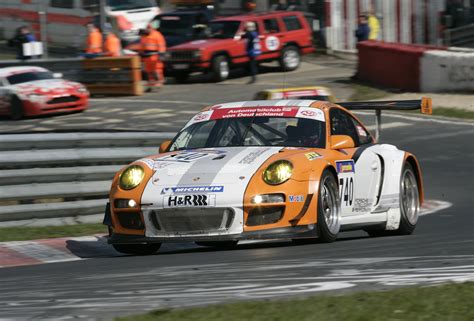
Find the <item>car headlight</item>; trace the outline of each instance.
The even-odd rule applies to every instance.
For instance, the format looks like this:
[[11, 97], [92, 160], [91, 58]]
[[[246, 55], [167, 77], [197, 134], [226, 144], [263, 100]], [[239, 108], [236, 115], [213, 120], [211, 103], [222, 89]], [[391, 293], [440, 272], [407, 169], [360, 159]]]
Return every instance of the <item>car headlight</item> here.
[[86, 87], [82, 86], [81, 86], [77, 88], [77, 91], [81, 93], [88, 93], [88, 91]]
[[263, 179], [267, 184], [272, 185], [277, 185], [283, 183], [289, 179], [292, 175], [293, 167], [292, 163], [286, 160], [279, 160], [269, 165], [263, 174]]
[[125, 169], [121, 174], [119, 178], [119, 185], [122, 189], [129, 190], [134, 188], [139, 185], [142, 181], [144, 177], [144, 171], [142, 167], [138, 165], [132, 165]]
[[48, 97], [42, 94], [32, 93], [28, 94], [27, 93], [28, 100], [33, 101], [31, 102], [41, 103], [47, 100]]

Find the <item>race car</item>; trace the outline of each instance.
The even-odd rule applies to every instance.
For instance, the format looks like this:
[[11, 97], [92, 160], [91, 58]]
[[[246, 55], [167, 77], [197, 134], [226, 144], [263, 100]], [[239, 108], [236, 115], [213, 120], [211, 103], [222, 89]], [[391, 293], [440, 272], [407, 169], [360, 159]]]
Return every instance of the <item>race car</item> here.
[[295, 87], [275, 89], [270, 89], [261, 91], [256, 93], [254, 99], [257, 100], [266, 100], [289, 99], [297, 99], [316, 100], [320, 100], [332, 102], [336, 102], [336, 100], [329, 88], [320, 86], [308, 86], [304, 87]]
[[89, 92], [82, 84], [66, 80], [60, 78], [61, 74], [54, 74], [43, 67], [25, 66], [21, 67], [9, 67], [0, 69], [0, 115], [7, 115], [16, 120], [26, 116], [32, 116], [85, 110], [88, 106]]
[[[402, 235], [411, 234], [415, 228], [423, 198], [423, 185], [421, 169], [415, 155], [388, 144], [377, 144], [365, 126], [341, 104], [310, 100], [268, 100], [218, 104], [206, 108], [192, 118], [171, 141], [161, 143], [159, 154], [139, 159], [119, 171], [113, 180], [103, 223], [109, 227], [108, 241], [118, 252], [134, 254], [154, 254], [163, 242], [192, 241], [205, 246], [235, 246], [239, 240], [283, 238], [295, 239], [318, 238], [324, 242], [334, 242], [340, 232], [362, 228], [371, 235], [397, 234]], [[404, 102], [387, 102], [349, 103], [353, 109], [420, 109], [427, 114], [431, 112], [430, 99]]]

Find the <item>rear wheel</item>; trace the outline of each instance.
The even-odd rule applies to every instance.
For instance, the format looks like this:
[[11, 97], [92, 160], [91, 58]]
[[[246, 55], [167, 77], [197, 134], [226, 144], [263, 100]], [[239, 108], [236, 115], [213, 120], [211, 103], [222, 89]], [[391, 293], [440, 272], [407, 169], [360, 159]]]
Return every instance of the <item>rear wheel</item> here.
[[294, 46], [288, 46], [283, 49], [281, 55], [279, 63], [282, 70], [283, 71], [292, 71], [298, 68], [300, 64], [301, 60], [300, 53], [298, 48]]
[[335, 241], [340, 229], [340, 209], [338, 187], [335, 176], [328, 170], [325, 170], [322, 175], [320, 182], [318, 197], [317, 224], [319, 239], [322, 242], [331, 242]]
[[222, 55], [215, 57], [212, 61], [212, 67], [213, 77], [216, 82], [224, 81], [225, 80], [229, 77], [230, 70], [229, 66], [229, 62], [226, 56]]
[[10, 106], [11, 111], [10, 114], [10, 118], [13, 120], [18, 120], [22, 118], [23, 118], [23, 106], [22, 101], [16, 96], [11, 97]]
[[220, 249], [231, 249], [236, 247], [238, 243], [238, 241], [200, 241], [195, 243], [200, 246], [214, 247]]
[[112, 245], [116, 251], [117, 251], [121, 253], [137, 255], [149, 255], [153, 254], [157, 252], [161, 246], [161, 243], [154, 243], [150, 244], [114, 244]]

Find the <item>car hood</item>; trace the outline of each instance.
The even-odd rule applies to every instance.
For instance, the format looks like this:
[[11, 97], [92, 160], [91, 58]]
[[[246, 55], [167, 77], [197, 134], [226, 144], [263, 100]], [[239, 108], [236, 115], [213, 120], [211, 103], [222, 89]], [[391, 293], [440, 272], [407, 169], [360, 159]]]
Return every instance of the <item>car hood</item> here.
[[24, 94], [34, 93], [41, 94], [58, 94], [69, 93], [76, 90], [82, 86], [81, 84], [74, 82], [66, 80], [60, 79], [49, 79], [47, 80], [40, 80], [9, 86], [9, 88]]
[[146, 158], [138, 161], [155, 171], [146, 186], [142, 196], [142, 204], [155, 204], [168, 195], [181, 194], [206, 194], [226, 195], [217, 199], [221, 201], [225, 199], [225, 204], [230, 205], [241, 206], [244, 192], [251, 178], [261, 165], [273, 155], [280, 151], [283, 147], [230, 147], [228, 148], [215, 148], [173, 152], [151, 158]]
[[171, 50], [196, 50], [211, 49], [215, 47], [221, 47], [231, 43], [235, 40], [233, 39], [214, 39], [210, 38], [212, 39], [206, 39], [196, 40], [188, 42], [175, 46], [172, 47]]

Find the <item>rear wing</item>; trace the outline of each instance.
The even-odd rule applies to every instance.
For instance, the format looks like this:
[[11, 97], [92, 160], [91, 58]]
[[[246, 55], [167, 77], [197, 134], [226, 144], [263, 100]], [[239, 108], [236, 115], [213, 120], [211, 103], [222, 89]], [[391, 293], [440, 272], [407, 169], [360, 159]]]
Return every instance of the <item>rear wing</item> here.
[[432, 102], [431, 98], [427, 97], [423, 97], [418, 100], [404, 100], [382, 101], [349, 102], [337, 102], [337, 104], [347, 109], [352, 110], [375, 110], [376, 114], [376, 140], [379, 141], [381, 129], [381, 111], [384, 110], [420, 110], [424, 114], [432, 114]]

